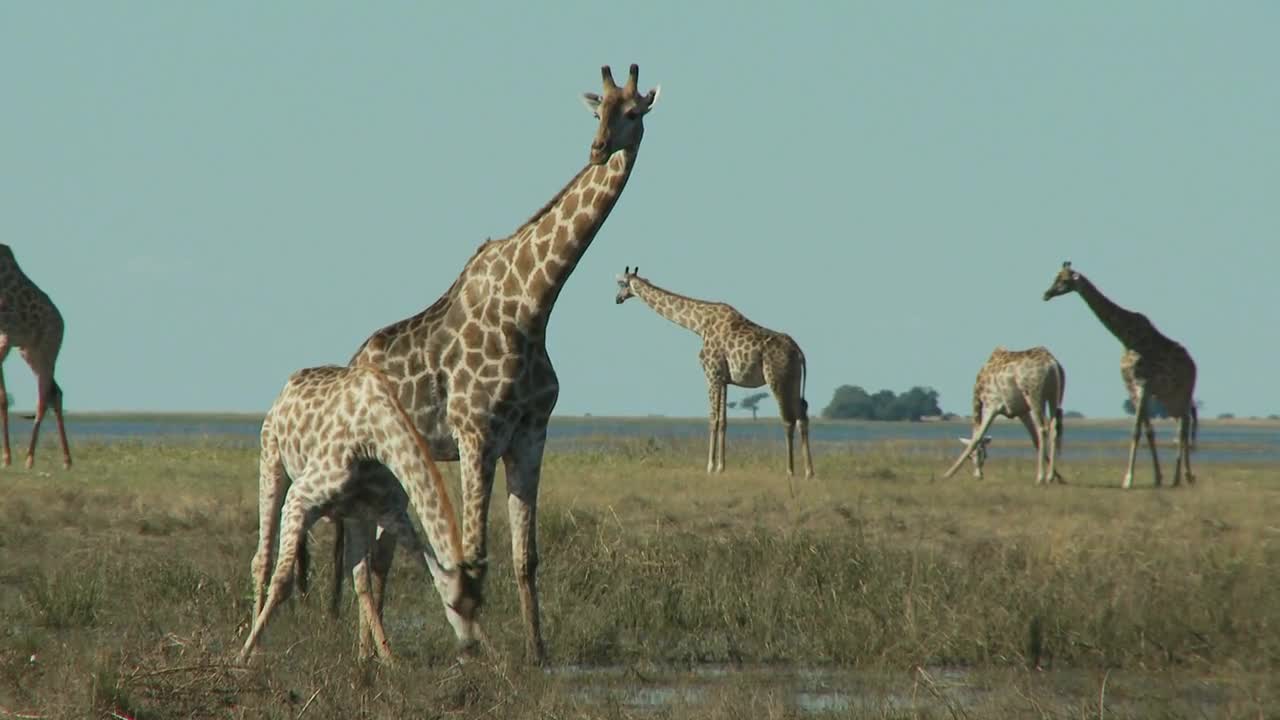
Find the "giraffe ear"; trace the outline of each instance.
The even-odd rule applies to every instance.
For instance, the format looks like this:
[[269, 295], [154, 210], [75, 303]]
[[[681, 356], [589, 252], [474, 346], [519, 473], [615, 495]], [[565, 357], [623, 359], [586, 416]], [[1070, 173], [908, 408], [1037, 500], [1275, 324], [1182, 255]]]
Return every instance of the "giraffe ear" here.
[[644, 96], [645, 106], [646, 104], [645, 112], [650, 111], [656, 104], [660, 96], [661, 90], [660, 85], [657, 85]]
[[582, 94], [582, 101], [588, 110], [594, 117], [599, 118], [598, 109], [601, 103], [602, 99], [599, 95], [595, 93], [588, 92]]

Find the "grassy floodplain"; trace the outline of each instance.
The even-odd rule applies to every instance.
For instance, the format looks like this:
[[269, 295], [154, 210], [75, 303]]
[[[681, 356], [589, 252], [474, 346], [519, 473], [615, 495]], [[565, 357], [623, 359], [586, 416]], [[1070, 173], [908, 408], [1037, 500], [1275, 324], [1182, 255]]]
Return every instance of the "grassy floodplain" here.
[[[249, 564], [256, 539], [256, 450], [214, 441], [78, 444], [75, 469], [63, 472], [47, 452], [35, 471], [0, 470], [0, 717], [437, 717], [576, 718], [580, 717], [771, 718], [808, 716], [908, 718], [1011, 717], [1262, 717], [1280, 714], [1280, 694], [1272, 677], [1280, 667], [1280, 473], [1259, 464], [1200, 464], [1196, 487], [1153, 491], [1146, 455], [1133, 491], [1118, 490], [1123, 463], [1111, 460], [1065, 465], [1071, 485], [1035, 488], [1033, 457], [992, 460], [987, 479], [937, 479], [959, 445], [893, 441], [816, 445], [817, 480], [785, 479], [779, 442], [730, 443], [726, 474], [706, 476], [704, 442], [650, 438], [581, 444], [547, 453], [539, 511], [543, 615], [553, 668], [545, 673], [523, 665], [523, 634], [510, 567], [501, 477], [492, 510], [491, 563], [483, 619], [500, 655], [458, 666], [435, 593], [411, 563], [397, 559], [386, 614], [396, 665], [355, 662], [354, 606], [330, 620], [321, 591], [291, 602], [268, 628], [262, 656], [247, 669], [233, 663], [250, 617]], [[331, 532], [321, 525], [313, 534], [317, 558], [326, 558]], [[328, 562], [319, 562], [314, 587], [328, 588]]]

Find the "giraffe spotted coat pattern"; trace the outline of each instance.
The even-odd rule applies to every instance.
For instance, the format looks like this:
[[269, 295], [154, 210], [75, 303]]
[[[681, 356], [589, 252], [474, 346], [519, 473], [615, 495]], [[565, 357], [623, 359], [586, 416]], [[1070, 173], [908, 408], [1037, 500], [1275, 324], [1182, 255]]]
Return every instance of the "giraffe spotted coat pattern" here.
[[960, 440], [966, 444], [965, 450], [943, 476], [950, 477], [969, 456], [973, 459], [976, 477], [982, 477], [990, 437], [985, 434], [998, 415], [1019, 419], [1028, 430], [1037, 453], [1037, 484], [1062, 479], [1056, 468], [1056, 461], [1061, 449], [1063, 395], [1065, 391], [1065, 371], [1053, 355], [1044, 347], [1012, 351], [1001, 346], [996, 348], [979, 371], [973, 390], [973, 431], [970, 438]]
[[1178, 447], [1173, 484], [1179, 485], [1184, 471], [1188, 483], [1194, 482], [1189, 455], [1194, 444], [1198, 415], [1193, 399], [1197, 371], [1195, 363], [1185, 347], [1160, 333], [1145, 315], [1125, 309], [1113, 302], [1082, 274], [1073, 269], [1070, 262], [1064, 262], [1044, 296], [1044, 301], [1073, 292], [1079, 294], [1101, 322], [1124, 346], [1121, 362], [1121, 374], [1135, 411], [1135, 416], [1127, 468], [1121, 487], [1132, 488], [1134, 467], [1141, 433], [1144, 428], [1153, 463], [1155, 486], [1161, 486], [1162, 477], [1154, 434], [1149, 415], [1149, 398], [1158, 398], [1170, 416], [1178, 420]]
[[[245, 660], [254, 650], [271, 615], [290, 592], [298, 548], [309, 527], [323, 515], [348, 519], [360, 530], [346, 541], [364, 547], [376, 524], [396, 526], [403, 522], [403, 505], [394, 492], [378, 484], [386, 477], [400, 485], [426, 533], [432, 550], [423, 554], [459, 642], [469, 646], [479, 637], [474, 617], [482, 599], [475, 573], [466, 564], [455, 514], [442, 478], [423, 441], [399, 403], [395, 388], [375, 368], [324, 366], [294, 372], [268, 412], [262, 425], [259, 479], [259, 543], [252, 564], [255, 593], [254, 620], [240, 657]], [[379, 656], [391, 655], [376, 608], [372, 605], [367, 580], [367, 562], [360, 560], [355, 571], [356, 592], [361, 596], [362, 645], [370, 633]], [[359, 471], [373, 462], [390, 476]]]
[[799, 428], [807, 478], [814, 476], [809, 440], [808, 404], [804, 397], [806, 364], [803, 352], [789, 335], [757, 325], [728, 304], [694, 299], [657, 287], [628, 267], [620, 277], [616, 303], [621, 304], [631, 297], [638, 297], [661, 316], [698, 334], [704, 342], [698, 356], [708, 383], [710, 436], [707, 472], [724, 471], [727, 416], [726, 385], [752, 388], [768, 385], [777, 403], [785, 430], [788, 476], [794, 473], [794, 431]]
[[8, 400], [3, 375], [3, 363], [12, 347], [18, 347], [22, 356], [35, 374], [37, 385], [37, 404], [25, 464], [29, 470], [33, 465], [40, 427], [48, 407], [53, 409], [62, 450], [64, 467], [70, 468], [72, 463], [63, 418], [63, 393], [53, 375], [64, 336], [64, 323], [61, 314], [50, 298], [20, 268], [9, 245], [0, 244], [0, 424], [3, 434], [3, 466], [12, 464], [9, 431]]

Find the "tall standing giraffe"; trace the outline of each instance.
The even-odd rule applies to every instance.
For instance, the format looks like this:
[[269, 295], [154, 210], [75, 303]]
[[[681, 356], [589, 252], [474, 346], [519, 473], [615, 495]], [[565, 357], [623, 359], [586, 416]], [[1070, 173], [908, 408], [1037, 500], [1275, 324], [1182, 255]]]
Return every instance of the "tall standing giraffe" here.
[[54, 377], [55, 366], [63, 339], [64, 325], [62, 316], [50, 298], [21, 270], [9, 245], [0, 244], [0, 423], [3, 427], [3, 465], [7, 467], [11, 462], [9, 433], [8, 400], [4, 382], [2, 365], [12, 347], [19, 347], [21, 354], [36, 376], [38, 398], [25, 465], [29, 470], [33, 465], [40, 426], [49, 405], [53, 408], [62, 448], [64, 467], [70, 468], [72, 463], [63, 420], [63, 394]]
[[[1065, 388], [1065, 371], [1053, 355], [1043, 346], [1014, 352], [998, 345], [977, 375], [973, 392], [973, 432], [969, 439], [962, 439], [967, 448], [943, 476], [950, 477], [968, 457], [973, 457], [976, 477], [982, 478], [987, 446], [991, 440], [985, 434], [997, 415], [1020, 419], [1029, 432], [1037, 452], [1037, 484], [1062, 479], [1056, 468], [1062, 430], [1062, 405]], [[1047, 473], [1044, 467], [1047, 455]]]
[[[310, 525], [324, 515], [337, 516], [353, 528], [346, 543], [361, 558], [353, 564], [356, 590], [361, 599], [361, 651], [367, 653], [370, 638], [379, 656], [390, 657], [390, 651], [368, 583], [369, 553], [376, 525], [400, 528], [400, 534], [416, 538], [403, 508], [412, 504], [429, 539], [431, 551], [422, 554], [459, 640], [466, 645], [479, 638], [474, 616], [482, 597], [476, 574], [465, 562], [457, 520], [443, 480], [421, 436], [397, 399], [398, 392], [376, 368], [326, 366], [301, 370], [292, 375], [266, 415], [261, 432], [259, 487], [259, 544], [252, 562], [255, 603], [253, 624], [240, 656], [243, 661], [253, 652], [273, 612], [289, 593], [297, 552]], [[376, 463], [389, 474], [361, 473], [364, 463]], [[279, 557], [271, 561], [278, 541]]]
[[632, 64], [625, 87], [615, 85], [609, 66], [602, 67], [603, 94], [584, 93], [584, 102], [598, 121], [587, 164], [553, 198], [509, 237], [482, 243], [451, 287], [426, 310], [376, 331], [356, 352], [350, 364], [377, 366], [398, 388], [400, 400], [437, 459], [460, 461], [462, 526], [465, 560], [483, 575], [487, 553], [487, 518], [497, 460], [504, 461], [514, 569], [522, 608], [529, 654], [538, 664], [545, 661], [537, 593], [536, 505], [548, 422], [558, 397], [559, 383], [546, 347], [546, 328], [560, 292], [617, 201], [634, 168], [644, 131], [643, 119], [659, 98], [657, 87], [644, 95], [638, 91], [638, 65]]
[[1070, 262], [1064, 262], [1050, 287], [1042, 296], [1045, 301], [1072, 292], [1078, 293], [1102, 323], [1125, 347], [1121, 360], [1121, 375], [1136, 411], [1127, 468], [1122, 487], [1132, 487], [1134, 466], [1141, 433], [1144, 428], [1153, 463], [1155, 485], [1160, 487], [1162, 480], [1153, 429], [1149, 417], [1148, 399], [1153, 396], [1159, 399], [1171, 416], [1178, 419], [1178, 451], [1173, 485], [1178, 486], [1185, 465], [1187, 483], [1194, 483], [1190, 462], [1190, 453], [1195, 438], [1198, 419], [1193, 397], [1196, 375], [1196, 366], [1188, 351], [1180, 344], [1162, 335], [1143, 314], [1120, 307], [1105, 296], [1082, 274], [1072, 269]]
[[793, 450], [795, 428], [799, 427], [807, 478], [814, 476], [809, 440], [808, 404], [804, 397], [806, 364], [803, 352], [790, 336], [755, 324], [728, 304], [694, 299], [657, 287], [628, 267], [620, 277], [616, 303], [620, 304], [633, 296], [638, 297], [661, 316], [698, 334], [704, 340], [699, 356], [708, 384], [710, 437], [707, 472], [720, 472], [724, 470], [727, 415], [726, 386], [730, 384], [747, 388], [768, 385], [777, 403], [785, 429], [788, 476], [794, 473]]

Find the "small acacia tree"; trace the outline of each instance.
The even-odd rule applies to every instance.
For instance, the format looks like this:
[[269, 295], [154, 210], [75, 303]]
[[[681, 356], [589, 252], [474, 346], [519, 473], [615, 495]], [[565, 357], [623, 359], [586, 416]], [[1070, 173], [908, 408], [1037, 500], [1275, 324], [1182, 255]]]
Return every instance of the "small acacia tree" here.
[[768, 397], [768, 393], [761, 392], [753, 394], [741, 399], [735, 403], [730, 403], [729, 406], [751, 411], [753, 420], [757, 419], [760, 401]]

